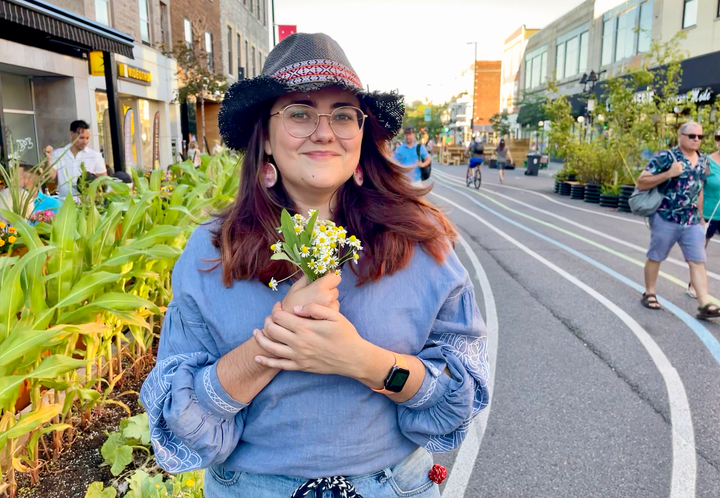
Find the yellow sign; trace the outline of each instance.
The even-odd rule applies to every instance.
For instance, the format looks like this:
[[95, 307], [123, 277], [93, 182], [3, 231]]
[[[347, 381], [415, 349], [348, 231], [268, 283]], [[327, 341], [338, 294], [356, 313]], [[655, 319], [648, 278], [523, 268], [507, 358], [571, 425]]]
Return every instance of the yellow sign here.
[[130, 79], [139, 81], [150, 84], [152, 80], [152, 76], [150, 72], [122, 63], [118, 63], [118, 77]]
[[89, 53], [90, 71], [91, 76], [104, 76], [105, 72], [103, 52], [99, 51], [92, 51]]

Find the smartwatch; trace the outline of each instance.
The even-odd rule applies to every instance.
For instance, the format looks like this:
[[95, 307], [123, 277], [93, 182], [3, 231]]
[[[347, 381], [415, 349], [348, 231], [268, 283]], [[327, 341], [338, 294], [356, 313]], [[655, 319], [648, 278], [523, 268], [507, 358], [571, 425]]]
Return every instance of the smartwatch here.
[[393, 393], [398, 393], [402, 391], [410, 374], [407, 363], [403, 355], [393, 352], [392, 353], [395, 358], [395, 364], [391, 369], [384, 382], [384, 388], [376, 389], [371, 388], [373, 391], [384, 394]]

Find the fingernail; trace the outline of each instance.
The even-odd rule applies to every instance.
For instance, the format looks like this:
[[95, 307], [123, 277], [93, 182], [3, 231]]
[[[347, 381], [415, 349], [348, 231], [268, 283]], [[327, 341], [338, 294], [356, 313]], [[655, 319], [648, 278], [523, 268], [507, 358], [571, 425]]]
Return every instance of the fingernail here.
[[256, 330], [258, 329], [254, 329], [252, 333], [254, 337], [255, 336], [256, 336], [258, 331]]
[[261, 363], [261, 361], [260, 357], [256, 356], [255, 359], [256, 362]]
[[303, 306], [295, 306], [294, 309], [295, 312], [298, 313], [302, 311], [303, 310]]

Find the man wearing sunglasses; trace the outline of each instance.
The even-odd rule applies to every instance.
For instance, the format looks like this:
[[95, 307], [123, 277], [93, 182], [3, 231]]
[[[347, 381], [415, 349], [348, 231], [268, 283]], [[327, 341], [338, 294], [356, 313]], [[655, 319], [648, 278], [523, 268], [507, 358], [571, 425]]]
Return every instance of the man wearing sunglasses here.
[[638, 190], [649, 190], [657, 186], [664, 191], [664, 198], [656, 213], [650, 218], [651, 240], [645, 267], [645, 278], [646, 290], [642, 297], [642, 304], [649, 309], [657, 310], [661, 309], [655, 294], [655, 286], [661, 262], [665, 260], [675, 243], [679, 244], [690, 269], [691, 282], [696, 291], [699, 304], [697, 319], [720, 318], [720, 308], [709, 301], [707, 283], [704, 221], [702, 212], [703, 200], [703, 186], [707, 170], [707, 157], [699, 151], [703, 137], [702, 126], [693, 122], [687, 122], [680, 127], [678, 138], [678, 147], [660, 153], [652, 158], [638, 180], [637, 185]]

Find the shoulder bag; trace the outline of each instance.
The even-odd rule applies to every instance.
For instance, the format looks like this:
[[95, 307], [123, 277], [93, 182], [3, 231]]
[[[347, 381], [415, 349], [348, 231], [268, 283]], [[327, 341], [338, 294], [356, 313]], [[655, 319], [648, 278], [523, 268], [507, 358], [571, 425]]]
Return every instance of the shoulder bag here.
[[[631, 210], [633, 214], [644, 217], [649, 217], [653, 216], [661, 204], [665, 196], [664, 193], [668, 182], [663, 183], [648, 190], [638, 190], [637, 186], [628, 201]], [[669, 150], [674, 163], [677, 159], [673, 151]]]

